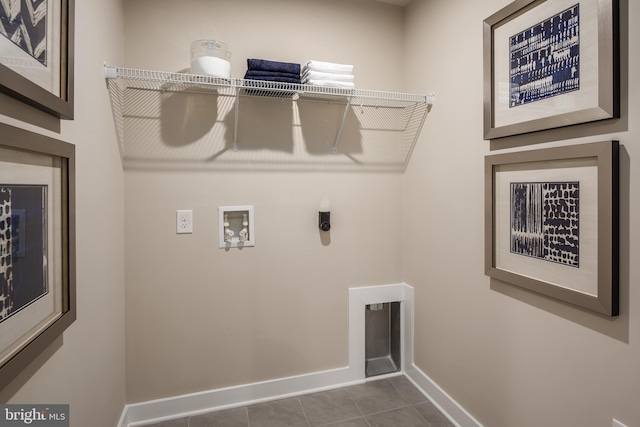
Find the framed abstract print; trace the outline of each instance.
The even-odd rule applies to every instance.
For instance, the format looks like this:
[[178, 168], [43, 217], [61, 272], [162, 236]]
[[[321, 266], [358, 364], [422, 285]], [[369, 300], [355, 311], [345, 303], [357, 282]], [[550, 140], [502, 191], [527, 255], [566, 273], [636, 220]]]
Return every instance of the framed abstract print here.
[[611, 118], [619, 116], [619, 77], [618, 4], [616, 0], [517, 0], [484, 21], [484, 139], [491, 139]]
[[618, 142], [605, 142], [485, 156], [485, 271], [490, 277], [610, 316], [618, 316]]
[[75, 148], [71, 144], [13, 127], [1, 123], [0, 166], [0, 388], [4, 387], [31, 362], [73, 322], [76, 316], [75, 294]]

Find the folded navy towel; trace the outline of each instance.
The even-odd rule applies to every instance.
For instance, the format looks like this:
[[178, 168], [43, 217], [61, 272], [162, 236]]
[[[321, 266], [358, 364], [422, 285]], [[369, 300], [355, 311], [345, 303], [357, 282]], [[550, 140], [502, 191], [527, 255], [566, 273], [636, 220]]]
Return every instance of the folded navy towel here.
[[299, 84], [302, 82], [301, 81], [300, 77], [295, 78], [287, 77], [267, 76], [253, 77], [245, 75], [245, 79], [249, 80], [264, 81], [278, 82], [287, 83], [292, 83]]
[[248, 70], [259, 71], [266, 71], [281, 72], [297, 74], [299, 75], [301, 67], [300, 64], [283, 62], [273, 61], [261, 59], [252, 59], [247, 59]]
[[245, 78], [275, 77], [294, 78], [300, 79], [300, 74], [282, 72], [264, 71], [248, 70], [245, 75]]

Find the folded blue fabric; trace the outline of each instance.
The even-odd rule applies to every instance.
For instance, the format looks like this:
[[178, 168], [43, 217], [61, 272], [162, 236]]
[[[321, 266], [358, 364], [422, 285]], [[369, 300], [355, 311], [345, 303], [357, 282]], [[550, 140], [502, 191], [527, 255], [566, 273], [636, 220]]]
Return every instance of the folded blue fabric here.
[[299, 79], [301, 78], [300, 74], [282, 72], [264, 71], [248, 70], [245, 75], [245, 78], [250, 78], [271, 77], [275, 77], [294, 78]]
[[300, 64], [283, 62], [273, 61], [261, 59], [255, 59], [249, 58], [247, 60], [248, 70], [255, 71], [266, 71], [281, 72], [297, 74], [299, 75], [301, 67]]
[[245, 75], [245, 79], [249, 80], [264, 81], [291, 83], [300, 84], [301, 82], [300, 77], [294, 78], [289, 77], [267, 76], [253, 77]]

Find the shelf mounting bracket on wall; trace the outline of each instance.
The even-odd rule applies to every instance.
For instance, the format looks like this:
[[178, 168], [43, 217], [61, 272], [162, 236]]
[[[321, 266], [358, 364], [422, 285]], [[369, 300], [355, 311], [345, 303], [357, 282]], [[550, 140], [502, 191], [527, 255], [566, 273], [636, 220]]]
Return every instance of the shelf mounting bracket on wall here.
[[337, 133], [332, 150], [333, 154], [337, 154], [338, 150], [337, 148], [338, 144], [347, 116], [349, 109], [351, 105], [351, 97], [348, 97], [347, 101], [343, 115], [342, 120]]
[[235, 92], [236, 99], [235, 101], [235, 105], [234, 110], [235, 108], [234, 129], [234, 136], [233, 145], [232, 147], [233, 151], [238, 151], [238, 128], [239, 114], [240, 88], [238, 87]]

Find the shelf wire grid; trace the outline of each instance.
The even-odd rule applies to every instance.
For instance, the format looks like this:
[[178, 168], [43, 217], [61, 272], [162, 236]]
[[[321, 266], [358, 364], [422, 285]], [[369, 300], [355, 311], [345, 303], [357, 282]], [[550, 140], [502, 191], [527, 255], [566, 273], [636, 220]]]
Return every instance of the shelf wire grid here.
[[[275, 165], [307, 168], [315, 163], [337, 169], [354, 166], [359, 168], [401, 170], [405, 168], [424, 122], [433, 102], [434, 96], [374, 90], [336, 88], [320, 86], [206, 76], [171, 72], [104, 66], [114, 114], [114, 118], [123, 164], [136, 162], [165, 162], [209, 163], [212, 159], [221, 164], [250, 167]], [[232, 155], [228, 141], [233, 124], [228, 120], [235, 114], [236, 126], [238, 119], [237, 105], [241, 96], [256, 100], [274, 98], [294, 101], [295, 109], [301, 109], [301, 104], [339, 104], [333, 108], [343, 108], [345, 112], [341, 124], [337, 118], [336, 128], [341, 128], [347, 117], [346, 136], [339, 145], [340, 131], [334, 142], [320, 145], [331, 147], [342, 156], [331, 155], [331, 149], [327, 150], [328, 156], [320, 156], [316, 146], [311, 147], [310, 141], [317, 142], [311, 132], [296, 132], [306, 138], [307, 147], [291, 149], [289, 154], [259, 152], [255, 143], [248, 141], [243, 145], [241, 128], [238, 152]], [[178, 97], [183, 96], [215, 95], [216, 113], [219, 117], [205, 141], [180, 150], [157, 143], [162, 137], [158, 123], [164, 116], [161, 105], [174, 95]], [[302, 129], [310, 126], [310, 115], [302, 115], [306, 124]], [[234, 150], [237, 146], [237, 134], [232, 136]], [[254, 153], [242, 153], [244, 146]], [[322, 128], [325, 138], [331, 138]], [[358, 142], [349, 141], [355, 137]]]
[[323, 100], [334, 101], [341, 98], [352, 98], [352, 103], [375, 106], [394, 106], [403, 107], [408, 104], [423, 103], [432, 105], [434, 95], [426, 95], [353, 88], [355, 89], [304, 84], [287, 83], [233, 78], [224, 78], [193, 74], [129, 68], [115, 67], [115, 78], [128, 81], [129, 86], [141, 89], [167, 91], [203, 90], [216, 90], [222, 95], [237, 96], [238, 92], [252, 96], [256, 93], [267, 96], [288, 98], [294, 96], [294, 99]]

